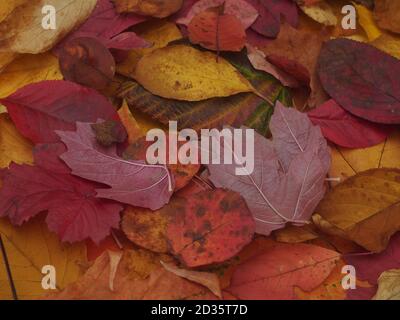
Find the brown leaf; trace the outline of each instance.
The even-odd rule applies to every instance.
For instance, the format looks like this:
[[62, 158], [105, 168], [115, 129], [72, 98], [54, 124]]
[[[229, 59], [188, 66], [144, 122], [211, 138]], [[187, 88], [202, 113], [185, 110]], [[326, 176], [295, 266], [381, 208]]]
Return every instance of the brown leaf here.
[[380, 27], [383, 29], [398, 33], [400, 33], [400, 2], [391, 0], [376, 0], [375, 3], [375, 8], [374, 15], [378, 25]]
[[182, 6], [184, 0], [113, 0], [116, 6], [117, 12], [131, 12], [136, 13], [142, 15], [155, 17], [159, 18], [163, 18], [171, 15], [179, 10]]

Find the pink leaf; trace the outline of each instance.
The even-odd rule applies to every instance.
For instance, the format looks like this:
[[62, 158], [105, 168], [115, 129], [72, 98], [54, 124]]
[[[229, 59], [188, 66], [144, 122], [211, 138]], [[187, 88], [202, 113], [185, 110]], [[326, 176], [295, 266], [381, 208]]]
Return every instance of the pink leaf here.
[[108, 148], [103, 147], [96, 142], [95, 135], [91, 128], [90, 124], [77, 122], [77, 132], [67, 132], [57, 131], [57, 133], [66, 145], [69, 151], [60, 156], [72, 170], [73, 174], [89, 180], [105, 184], [111, 187], [107, 189], [97, 189], [97, 197], [111, 199], [124, 203], [132, 205], [157, 210], [169, 202], [174, 186], [174, 181], [168, 170], [165, 166], [157, 165], [149, 165], [142, 161], [132, 161], [124, 160], [116, 154], [115, 146]]

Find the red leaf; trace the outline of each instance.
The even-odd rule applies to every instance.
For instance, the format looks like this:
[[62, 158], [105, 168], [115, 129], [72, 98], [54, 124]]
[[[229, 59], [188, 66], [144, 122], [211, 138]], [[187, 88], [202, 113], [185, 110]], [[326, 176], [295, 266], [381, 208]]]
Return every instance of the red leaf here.
[[116, 110], [108, 100], [96, 91], [68, 81], [44, 81], [35, 84], [27, 85], [8, 97], [0, 100], [0, 103], [5, 105], [13, 121], [20, 133], [31, 140], [35, 143], [50, 143], [60, 141], [54, 130], [75, 130], [75, 121], [94, 122], [100, 119], [108, 120], [117, 117]]
[[385, 140], [390, 132], [390, 128], [367, 121], [356, 117], [352, 115], [339, 106], [334, 100], [330, 100], [317, 108], [308, 112], [308, 116], [314, 125], [319, 125], [325, 138], [340, 146], [350, 148], [366, 148], [380, 143]]
[[384, 123], [400, 123], [400, 61], [393, 57], [369, 45], [359, 42], [346, 39], [337, 39], [327, 42], [322, 49], [318, 64], [319, 74], [323, 87], [333, 99], [345, 109], [355, 115], [373, 122]]
[[189, 36], [190, 41], [195, 44], [199, 44], [203, 47], [211, 50], [220, 51], [241, 51], [245, 45], [246, 37], [245, 29], [239, 19], [235, 15], [221, 14], [216, 10], [210, 9], [195, 16], [191, 21], [188, 28]]
[[121, 33], [130, 27], [140, 23], [146, 21], [146, 17], [133, 14], [118, 14], [115, 9], [113, 2], [110, 0], [98, 0], [96, 7], [89, 18], [75, 31], [67, 36], [56, 48], [56, 52], [65, 45], [64, 44], [76, 38], [83, 37], [91, 37], [103, 43], [106, 47], [111, 48], [127, 50], [135, 48], [146, 47], [150, 44], [132, 32]]
[[117, 155], [115, 145], [109, 148], [103, 147], [97, 143], [95, 135], [89, 123], [83, 123], [77, 122], [77, 132], [56, 131], [69, 150], [60, 156], [72, 170], [72, 174], [82, 177], [89, 180], [105, 184], [112, 188], [106, 189], [97, 189], [97, 197], [110, 199], [136, 206], [157, 210], [167, 203], [171, 197], [174, 184], [173, 178], [165, 166], [157, 165], [149, 165], [142, 161], [130, 161], [122, 159]]
[[36, 166], [21, 165], [11, 164], [10, 168], [2, 172], [3, 187], [0, 191], [0, 216], [8, 216], [13, 224], [20, 225], [43, 211], [48, 211], [46, 222], [50, 230], [58, 234], [62, 241], [74, 242], [90, 238], [97, 243], [107, 236], [112, 228], [118, 228], [120, 218], [119, 213], [122, 209], [121, 205], [113, 202], [96, 198], [95, 189], [98, 185], [70, 175], [70, 170], [59, 160], [58, 156], [65, 151], [65, 147], [60, 143], [46, 145], [41, 145], [36, 148], [34, 155]]
[[255, 31], [264, 36], [269, 37], [275, 38], [279, 34], [281, 22], [281, 16], [284, 16], [286, 21], [293, 27], [297, 27], [299, 18], [296, 4], [290, 0], [282, 0], [278, 1], [274, 0], [245, 0], [251, 5], [258, 10], [259, 14], [258, 18], [251, 28]]
[[303, 244], [276, 244], [270, 248], [266, 249], [264, 253], [257, 255], [238, 266], [233, 275], [231, 281], [231, 285], [225, 290], [240, 299], [245, 299], [264, 300], [271, 299], [275, 300], [290, 299], [297, 299], [293, 288], [298, 287], [305, 291], [311, 291], [320, 285], [329, 275], [335, 266], [335, 262], [339, 259], [339, 253], [318, 246]]
[[253, 219], [243, 199], [237, 193], [220, 189], [215, 190], [205, 191], [196, 194], [188, 199], [178, 198], [169, 205], [168, 210], [171, 214], [171, 220], [168, 226], [167, 237], [173, 254], [177, 256], [186, 266], [193, 267], [222, 262], [236, 255], [244, 246], [250, 242], [253, 236], [255, 227]]

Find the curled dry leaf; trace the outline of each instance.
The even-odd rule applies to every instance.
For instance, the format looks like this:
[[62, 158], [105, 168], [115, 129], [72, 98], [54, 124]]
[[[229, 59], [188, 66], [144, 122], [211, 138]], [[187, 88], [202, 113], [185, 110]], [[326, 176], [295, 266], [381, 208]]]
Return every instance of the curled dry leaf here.
[[217, 275], [213, 273], [196, 271], [178, 268], [174, 264], [170, 263], [165, 263], [161, 261], [162, 266], [168, 271], [178, 276], [200, 284], [206, 287], [218, 297], [222, 299], [222, 294], [219, 279]]
[[113, 57], [107, 48], [100, 42], [93, 38], [84, 37], [80, 38], [76, 38], [66, 43], [59, 52], [60, 67], [65, 79], [71, 81], [99, 90], [106, 88], [111, 82], [115, 73], [115, 62]]
[[183, 263], [189, 267], [193, 267], [222, 262], [234, 256], [247, 244], [251, 241], [254, 233], [254, 221], [242, 197], [238, 194], [234, 192], [221, 189], [216, 189], [197, 193], [188, 199], [181, 198], [174, 201], [167, 209], [170, 213], [171, 219], [167, 231], [167, 235], [170, 251]]
[[317, 246], [304, 244], [275, 244], [261, 253], [239, 265], [234, 272], [231, 281], [231, 285], [225, 290], [240, 299], [253, 299], [257, 300], [268, 299], [297, 299], [294, 288], [298, 287], [305, 291], [310, 291], [318, 287], [329, 275], [335, 267], [340, 255], [337, 252]]
[[400, 171], [396, 169], [372, 169], [358, 174], [348, 179], [344, 182], [338, 185], [326, 195], [317, 208], [313, 217], [314, 223], [325, 232], [341, 236], [355, 242], [370, 251], [379, 252], [385, 249], [391, 236], [400, 229], [400, 225], [398, 217], [400, 192]]
[[227, 14], [222, 14], [220, 8], [216, 8], [214, 9], [209, 9], [196, 15], [191, 21], [188, 27], [189, 38], [192, 43], [197, 44], [207, 49], [218, 51], [234, 51], [239, 52], [244, 48], [246, 40], [246, 35], [245, 30], [240, 20], [236, 16]]
[[83, 123], [77, 122], [77, 132], [57, 131], [57, 133], [69, 150], [60, 156], [72, 170], [72, 174], [110, 186], [108, 189], [97, 189], [97, 197], [110, 199], [135, 206], [139, 206], [155, 210], [160, 208], [168, 202], [172, 194], [174, 186], [174, 180], [166, 166], [158, 165], [148, 165], [143, 161], [130, 161], [122, 159], [117, 155], [115, 146], [108, 148], [103, 147], [96, 142], [95, 135], [89, 123]]
[[400, 123], [400, 81], [398, 75], [400, 72], [400, 61], [393, 57], [367, 44], [347, 39], [336, 39], [328, 42], [322, 48], [318, 63], [318, 70], [321, 81], [324, 88], [332, 98], [346, 110], [355, 115], [373, 122], [384, 123]]
[[400, 269], [394, 269], [385, 271], [381, 274], [378, 280], [378, 290], [373, 299], [376, 300], [400, 300]]
[[225, 60], [221, 58], [217, 63], [215, 55], [209, 52], [203, 52], [188, 46], [180, 45], [176, 45], [158, 49], [147, 55], [141, 58], [137, 66], [135, 74], [135, 79], [148, 90], [154, 94], [165, 98], [192, 101], [198, 101], [216, 97], [225, 97], [244, 92], [250, 92], [254, 90], [249, 82]]
[[[83, 22], [91, 13], [95, 7], [97, 0], [70, 0], [67, 6], [64, 0], [35, 0], [28, 1], [17, 7], [0, 23], [0, 51], [10, 51], [18, 53], [30, 53], [34, 54], [47, 51], [53, 47], [58, 41]], [[42, 8], [48, 5], [53, 6], [56, 10], [56, 15], [65, 17], [57, 20], [58, 24], [56, 28], [43, 31], [42, 22], [44, 17], [42, 13]]]
[[184, 0], [113, 0], [116, 6], [117, 12], [131, 12], [146, 16], [150, 16], [160, 18], [164, 18], [169, 16], [178, 11], [182, 6]]

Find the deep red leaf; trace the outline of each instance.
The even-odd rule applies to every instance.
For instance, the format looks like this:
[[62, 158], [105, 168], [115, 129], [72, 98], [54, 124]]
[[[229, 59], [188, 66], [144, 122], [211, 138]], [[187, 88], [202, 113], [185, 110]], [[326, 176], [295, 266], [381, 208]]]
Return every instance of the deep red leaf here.
[[31, 140], [35, 143], [50, 143], [59, 141], [59, 137], [55, 134], [54, 130], [75, 130], [75, 121], [90, 122], [95, 122], [99, 119], [105, 120], [118, 118], [116, 111], [112, 104], [103, 96], [96, 91], [68, 81], [45, 81], [33, 84], [27, 85], [8, 97], [0, 100], [0, 103], [5, 105], [13, 121], [20, 133]]
[[383, 142], [391, 131], [390, 127], [373, 123], [356, 117], [352, 115], [339, 106], [334, 100], [330, 100], [320, 106], [308, 112], [308, 116], [314, 125], [319, 125], [325, 138], [340, 146], [350, 148], [366, 148]]

